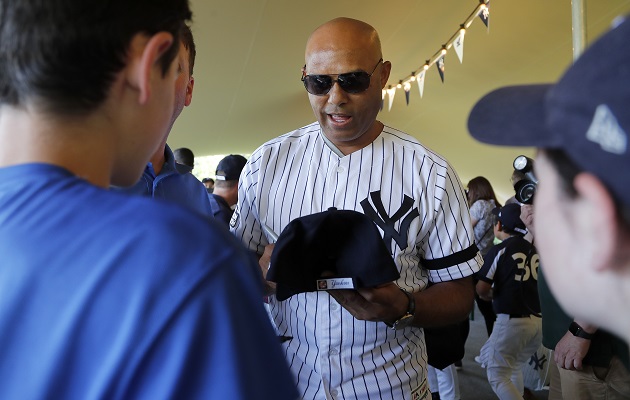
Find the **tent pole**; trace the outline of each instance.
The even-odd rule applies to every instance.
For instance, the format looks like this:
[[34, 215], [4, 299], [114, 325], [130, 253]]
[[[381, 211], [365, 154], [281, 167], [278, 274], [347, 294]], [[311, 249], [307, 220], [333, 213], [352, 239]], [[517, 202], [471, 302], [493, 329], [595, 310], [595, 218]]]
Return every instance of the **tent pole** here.
[[571, 0], [572, 14], [572, 33], [573, 55], [574, 61], [580, 56], [584, 49], [586, 40], [585, 25], [584, 0]]

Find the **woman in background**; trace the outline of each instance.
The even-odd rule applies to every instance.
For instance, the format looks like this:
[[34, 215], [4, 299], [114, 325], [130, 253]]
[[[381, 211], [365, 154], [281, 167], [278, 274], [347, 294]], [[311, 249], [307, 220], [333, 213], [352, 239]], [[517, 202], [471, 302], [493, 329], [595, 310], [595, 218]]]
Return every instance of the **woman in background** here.
[[481, 253], [484, 257], [489, 250], [493, 245], [494, 237], [491, 211], [495, 208], [501, 206], [490, 183], [486, 178], [480, 176], [470, 180], [467, 186], [467, 191], [468, 203], [470, 208], [471, 220], [473, 226], [475, 237], [475, 241]]
[[[502, 207], [497, 199], [494, 191], [489, 181], [484, 177], [478, 176], [468, 182], [466, 191], [475, 238], [476, 243], [482, 256], [485, 256], [494, 243], [493, 219], [492, 210], [496, 207]], [[484, 318], [488, 337], [491, 333], [496, 319], [496, 315], [493, 310], [492, 302], [483, 300], [475, 292], [475, 300], [480, 311]], [[461, 333], [465, 343], [469, 333], [469, 321], [467, 320], [461, 324]], [[461, 368], [461, 361], [455, 363], [456, 367]]]

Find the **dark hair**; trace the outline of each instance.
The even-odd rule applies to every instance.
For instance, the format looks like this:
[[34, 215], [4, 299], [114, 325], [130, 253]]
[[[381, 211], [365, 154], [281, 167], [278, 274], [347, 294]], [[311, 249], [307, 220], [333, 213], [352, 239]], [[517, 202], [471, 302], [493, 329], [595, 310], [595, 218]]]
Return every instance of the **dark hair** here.
[[489, 181], [485, 177], [479, 176], [469, 181], [467, 187], [467, 192], [468, 202], [469, 206], [473, 204], [479, 200], [493, 200], [498, 208], [501, 206], [497, 199], [494, 191]]
[[192, 168], [194, 165], [194, 153], [188, 148], [179, 148], [173, 151], [173, 152], [175, 160], [179, 163], [185, 165], [189, 166]]
[[162, 71], [165, 75], [178, 51], [181, 25], [192, 16], [187, 0], [1, 0], [0, 5], [0, 103], [15, 106], [24, 106], [27, 100], [35, 101], [45, 111], [57, 114], [74, 115], [86, 114], [99, 106], [106, 97], [115, 75], [123, 68], [131, 39], [138, 33], [153, 34], [162, 31], [170, 32], [175, 39], [174, 44], [161, 58]]
[[[501, 227], [500, 231], [508, 234], [514, 236], [521, 236], [521, 237], [525, 236], [525, 233], [517, 231], [514, 230], [509, 228], [502, 224], [501, 223]], [[493, 217], [492, 223], [493, 221], [493, 226], [496, 226], [500, 221], [497, 217], [493, 215], [494, 219]]]
[[[543, 152], [557, 172], [560, 178], [561, 189], [570, 199], [574, 199], [577, 195], [577, 192], [573, 184], [575, 177], [583, 170], [572, 161], [563, 150], [557, 149], [542, 149], [539, 151]], [[614, 200], [616, 209], [620, 219], [627, 228], [630, 229], [630, 208], [624, 206], [611, 194]]]
[[191, 29], [187, 24], [183, 24], [180, 33], [180, 40], [188, 51], [189, 61], [189, 75], [193, 75], [194, 66], [196, 55], [196, 48], [193, 36]]

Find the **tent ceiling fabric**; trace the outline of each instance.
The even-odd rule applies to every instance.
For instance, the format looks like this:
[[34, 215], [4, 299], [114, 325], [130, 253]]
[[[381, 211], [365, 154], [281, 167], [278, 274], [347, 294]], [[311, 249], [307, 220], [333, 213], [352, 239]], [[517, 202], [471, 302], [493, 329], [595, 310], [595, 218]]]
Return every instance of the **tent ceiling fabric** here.
[[[300, 81], [300, 69], [304, 63], [304, 45], [310, 33], [323, 22], [343, 15], [368, 22], [379, 31], [385, 59], [393, 62], [390, 84], [395, 85], [430, 58], [457, 30], [478, 4], [478, 0], [392, 0], [388, 1], [324, 0], [310, 3], [288, 0], [191, 0], [194, 13], [193, 31], [197, 47], [193, 101], [176, 122], [169, 139], [171, 147], [190, 147], [197, 156], [234, 153], [248, 154], [265, 141], [314, 121], [307, 95]], [[572, 62], [571, 0], [491, 0], [489, 30], [478, 18], [469, 28], [465, 38], [463, 64], [451, 48], [445, 58], [445, 83], [441, 82], [435, 65], [427, 72], [422, 99], [415, 83], [410, 92], [410, 104], [406, 105], [404, 91], [398, 89], [391, 111], [387, 110], [387, 98], [379, 119], [384, 123], [405, 131], [448, 159], [458, 172], [464, 184], [473, 177], [482, 175], [491, 180], [501, 200], [513, 195], [509, 180], [513, 158], [519, 154], [533, 155], [533, 149], [499, 148], [476, 143], [468, 134], [466, 127], [467, 116], [474, 103], [486, 92], [503, 85], [555, 81]], [[630, 12], [630, 0], [583, 0], [585, 7], [586, 43], [590, 43], [608, 29], [614, 18]]]

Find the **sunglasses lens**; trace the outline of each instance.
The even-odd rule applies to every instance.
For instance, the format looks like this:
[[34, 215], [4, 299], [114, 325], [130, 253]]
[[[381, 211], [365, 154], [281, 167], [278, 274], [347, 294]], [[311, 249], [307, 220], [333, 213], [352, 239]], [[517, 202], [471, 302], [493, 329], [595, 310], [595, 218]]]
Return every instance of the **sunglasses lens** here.
[[[370, 74], [362, 71], [357, 72], [346, 73], [338, 75], [337, 81], [341, 88], [348, 93], [355, 94], [365, 91], [370, 86]], [[313, 95], [324, 95], [328, 93], [335, 82], [330, 75], [308, 75], [303, 78], [305, 89]]]
[[354, 94], [362, 92], [368, 89], [370, 82], [370, 76], [368, 73], [360, 71], [351, 73], [342, 74], [338, 76], [338, 83], [344, 91]]
[[333, 81], [331, 77], [327, 75], [307, 75], [304, 79], [304, 85], [307, 91], [314, 95], [322, 95], [326, 94], [330, 90], [333, 85]]

